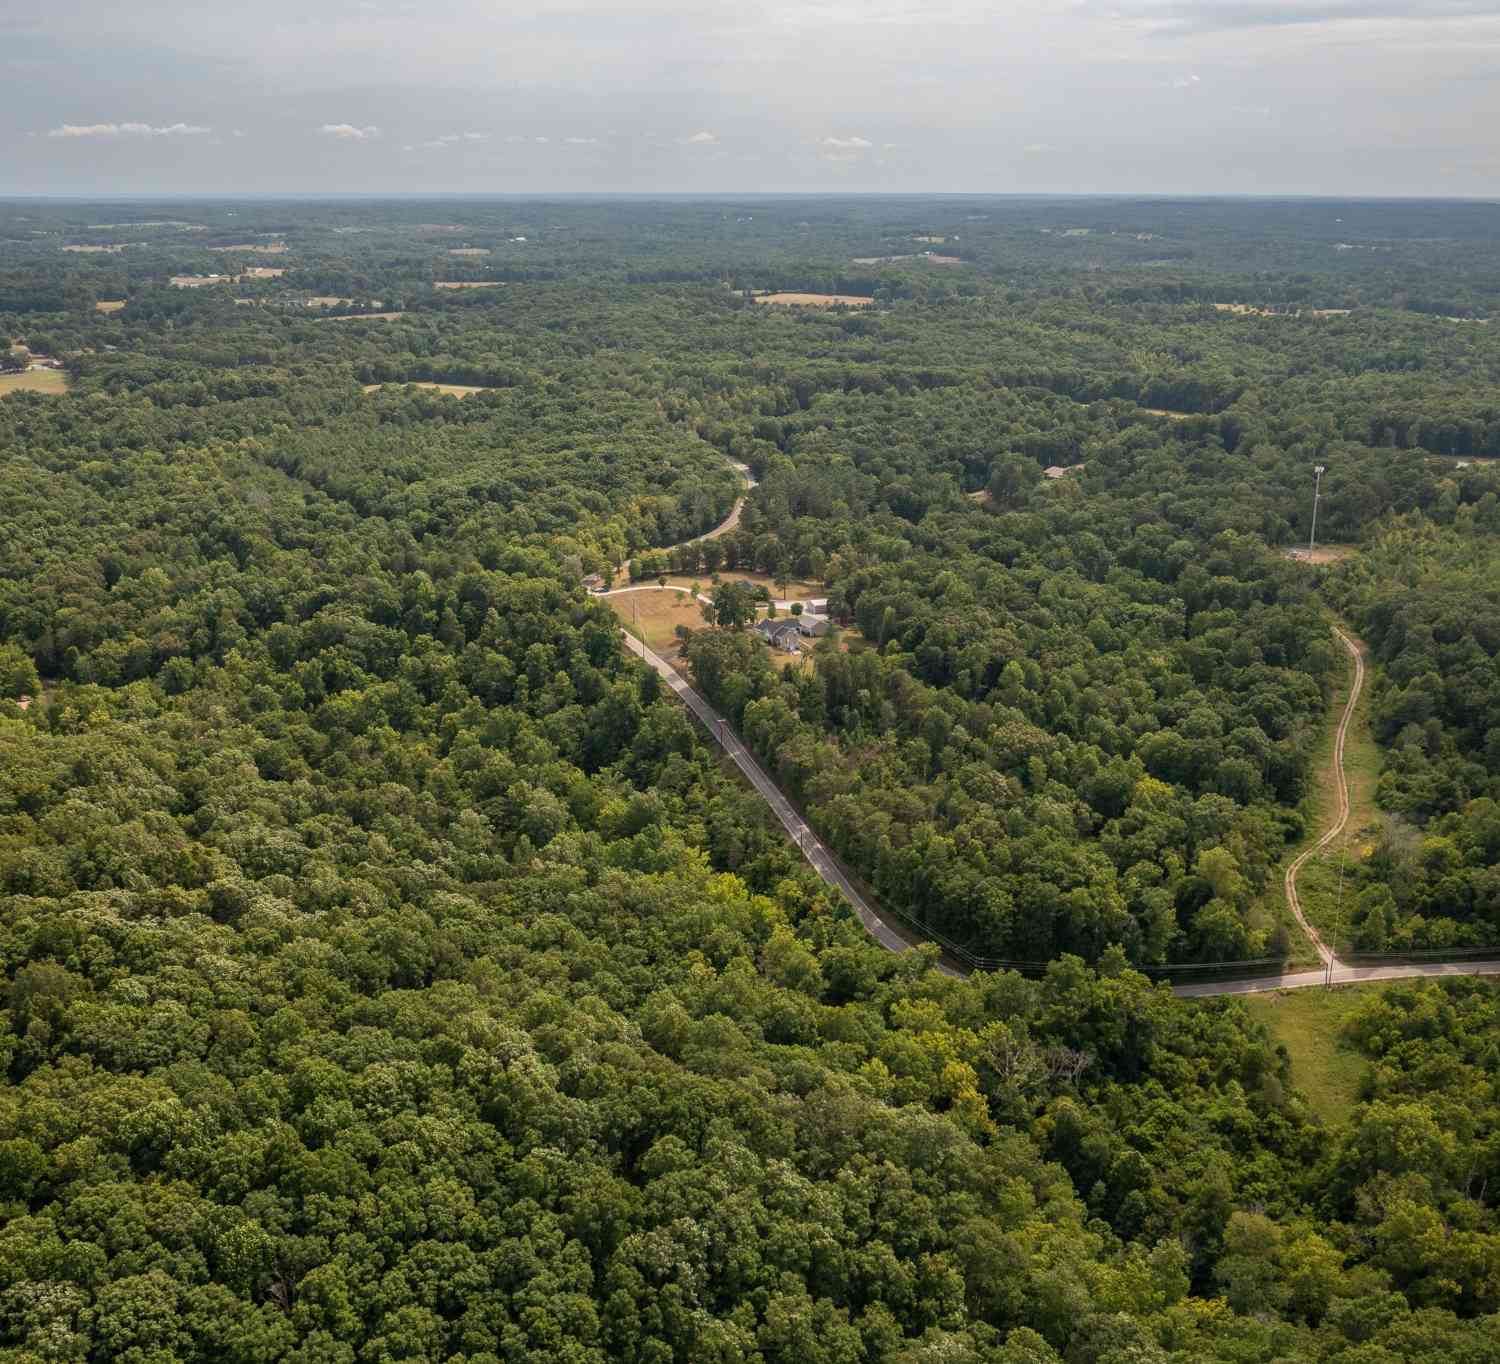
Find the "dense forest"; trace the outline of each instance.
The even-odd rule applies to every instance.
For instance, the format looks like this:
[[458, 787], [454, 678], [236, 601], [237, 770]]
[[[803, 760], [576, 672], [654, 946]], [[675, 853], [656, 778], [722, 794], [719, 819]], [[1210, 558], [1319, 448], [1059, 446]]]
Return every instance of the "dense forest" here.
[[[1329, 629], [1334, 612], [1368, 643], [1382, 822], [1351, 875], [1357, 945], [1376, 952], [1500, 944], [1500, 521], [1500, 209], [1483, 204], [951, 199], [886, 201], [0, 204], [0, 883], [0, 1360], [363, 1364], [382, 1360], [1056, 1364], [1500, 1360], [1500, 996], [1484, 981], [1405, 984], [1365, 998], [1345, 1029], [1365, 1073], [1354, 1110], [1335, 1125], [1318, 1116], [1287, 1053], [1239, 1002], [1180, 1000], [1148, 973], [1183, 964], [1283, 958], [1297, 946], [1274, 889], [1313, 815], [1314, 753], [1348, 663]], [[971, 953], [1025, 967], [955, 976], [932, 945], [888, 954], [808, 866], [655, 673], [619, 648], [620, 614], [585, 581], [656, 583], [673, 573], [724, 607], [683, 616], [674, 656], [883, 907]], [[745, 626], [799, 581], [836, 627], [789, 661]], [[1287, 556], [1308, 537], [1316, 464], [1330, 564]], [[869, 306], [775, 306], [767, 290], [865, 295]]]

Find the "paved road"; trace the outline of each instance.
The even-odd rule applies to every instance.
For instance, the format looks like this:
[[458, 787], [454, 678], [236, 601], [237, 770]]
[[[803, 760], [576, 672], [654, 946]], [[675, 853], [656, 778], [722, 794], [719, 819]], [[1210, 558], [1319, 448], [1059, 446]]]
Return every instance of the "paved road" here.
[[1476, 976], [1500, 975], [1500, 961], [1459, 961], [1455, 962], [1353, 967], [1337, 964], [1331, 973], [1325, 969], [1292, 973], [1278, 976], [1177, 985], [1172, 993], [1185, 998], [1259, 993], [1279, 990], [1427, 977]]
[[622, 634], [626, 646], [649, 664], [691, 709], [767, 803], [820, 877], [844, 895], [853, 907], [867, 931], [882, 946], [893, 952], [905, 952], [914, 945], [911, 938], [881, 917], [850, 882], [829, 851], [715, 709], [681, 677], [671, 665], [630, 634]]

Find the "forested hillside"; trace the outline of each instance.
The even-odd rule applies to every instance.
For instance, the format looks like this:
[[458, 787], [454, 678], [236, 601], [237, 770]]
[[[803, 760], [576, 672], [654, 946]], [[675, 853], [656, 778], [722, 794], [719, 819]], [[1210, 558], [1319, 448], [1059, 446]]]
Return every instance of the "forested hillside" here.
[[[1383, 824], [1351, 876], [1360, 944], [1374, 950], [1495, 945], [1500, 928], [1500, 455], [1499, 212], [1486, 205], [1340, 205], [1260, 203], [931, 201], [599, 203], [0, 205], [0, 328], [14, 347], [0, 406], [0, 1360], [373, 1364], [386, 1360], [1036, 1364], [1500, 1360], [1500, 1019], [1493, 985], [1455, 980], [1372, 995], [1348, 1031], [1369, 1069], [1352, 1116], [1325, 1126], [1286, 1056], [1239, 1003], [1181, 1001], [1137, 968], [1282, 957], [1297, 946], [1274, 898], [1285, 854], [1309, 828], [1315, 749], [1346, 663], [1328, 627], [1335, 609], [1369, 641]], [[630, 563], [648, 587], [671, 571], [734, 600], [719, 626], [692, 611], [677, 658], [883, 907], [976, 953], [1028, 967], [957, 978], [932, 946], [892, 955], [872, 942], [654, 674], [619, 648], [620, 616], [584, 584]], [[797, 580], [835, 626], [788, 659], [741, 626]], [[1330, 567], [1286, 556], [1308, 534], [1314, 464], [1325, 465], [1318, 527], [1347, 557]], [[786, 307], [761, 301], [770, 289], [869, 295], [871, 307]], [[284, 273], [178, 288], [173, 277], [246, 272], [269, 259]], [[912, 242], [941, 234], [958, 263], [933, 263]], [[61, 373], [65, 392], [16, 382]]]

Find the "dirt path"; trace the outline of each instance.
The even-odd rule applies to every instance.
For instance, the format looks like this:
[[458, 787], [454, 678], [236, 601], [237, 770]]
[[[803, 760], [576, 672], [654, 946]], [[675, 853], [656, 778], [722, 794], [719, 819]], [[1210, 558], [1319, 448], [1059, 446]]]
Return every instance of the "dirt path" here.
[[1297, 877], [1305, 863], [1343, 833], [1349, 817], [1350, 801], [1344, 754], [1347, 734], [1363, 687], [1365, 671], [1363, 649], [1349, 636], [1335, 626], [1334, 632], [1353, 658], [1355, 670], [1348, 697], [1336, 731], [1332, 760], [1338, 806], [1335, 820], [1319, 839], [1301, 852], [1287, 868], [1284, 880], [1287, 904], [1324, 965], [1325, 971], [1337, 970], [1341, 966], [1337, 958], [1305, 915], [1297, 891]]

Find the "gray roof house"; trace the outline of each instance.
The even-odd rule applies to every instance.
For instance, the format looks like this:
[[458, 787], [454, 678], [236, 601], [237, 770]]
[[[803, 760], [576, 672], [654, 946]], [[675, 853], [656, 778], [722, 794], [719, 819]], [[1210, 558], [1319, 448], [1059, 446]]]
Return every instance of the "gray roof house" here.
[[764, 618], [756, 622], [754, 631], [774, 647], [779, 647], [789, 652], [793, 652], [797, 649], [796, 639], [801, 632], [797, 618], [784, 618], [778, 619]]

